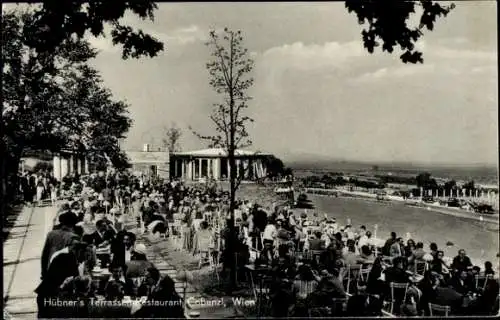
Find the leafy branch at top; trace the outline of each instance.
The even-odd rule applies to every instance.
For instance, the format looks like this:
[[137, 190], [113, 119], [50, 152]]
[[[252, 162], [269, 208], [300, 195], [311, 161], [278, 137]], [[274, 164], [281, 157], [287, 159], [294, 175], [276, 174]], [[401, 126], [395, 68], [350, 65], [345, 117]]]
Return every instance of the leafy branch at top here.
[[[446, 17], [455, 6], [454, 4], [443, 6], [435, 1], [429, 0], [410, 1], [392, 0], [346, 0], [345, 5], [350, 13], [354, 12], [357, 15], [359, 24], [364, 25], [367, 21], [368, 25], [361, 33], [365, 48], [372, 54], [376, 47], [382, 46], [382, 50], [392, 54], [395, 47], [399, 47], [403, 52], [399, 58], [405, 63], [423, 63], [423, 53], [415, 49], [415, 44], [423, 35], [424, 28], [430, 31], [434, 30], [434, 25], [438, 17]], [[410, 27], [408, 24], [410, 17], [416, 13], [416, 9], [423, 10], [418, 27]]]

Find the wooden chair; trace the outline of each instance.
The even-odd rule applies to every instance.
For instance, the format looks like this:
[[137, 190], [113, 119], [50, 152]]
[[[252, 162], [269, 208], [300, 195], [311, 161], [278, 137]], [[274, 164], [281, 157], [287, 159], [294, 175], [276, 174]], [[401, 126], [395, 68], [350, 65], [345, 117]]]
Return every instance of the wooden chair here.
[[434, 316], [441, 316], [448, 317], [451, 311], [451, 307], [449, 306], [444, 306], [430, 303], [428, 304], [429, 308], [429, 314], [431, 317]]
[[[402, 302], [406, 300], [407, 291], [409, 286], [409, 283], [396, 283], [392, 282], [389, 284], [390, 288], [391, 295], [391, 299], [389, 302], [390, 306], [389, 311], [392, 315], [394, 312], [394, 308], [396, 304]], [[396, 294], [396, 291], [401, 292], [405, 291], [404, 292], [404, 294]], [[399, 297], [402, 296], [402, 298]]]

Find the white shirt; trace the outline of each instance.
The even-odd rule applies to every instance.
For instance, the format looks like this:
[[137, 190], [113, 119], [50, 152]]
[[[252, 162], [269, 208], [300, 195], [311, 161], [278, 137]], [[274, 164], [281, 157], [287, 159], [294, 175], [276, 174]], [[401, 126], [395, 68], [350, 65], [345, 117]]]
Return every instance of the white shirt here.
[[125, 247], [125, 260], [126, 262], [131, 261], [131, 256], [132, 246], [131, 248], [127, 250]]
[[371, 245], [369, 243], [369, 238], [365, 235], [363, 235], [363, 237], [362, 235], [358, 241], [358, 247], [361, 248], [362, 246], [369, 245], [367, 246]]
[[263, 234], [263, 239], [266, 240], [274, 240], [274, 238], [276, 235], [277, 231], [276, 226], [272, 224], [268, 224], [265, 228]]

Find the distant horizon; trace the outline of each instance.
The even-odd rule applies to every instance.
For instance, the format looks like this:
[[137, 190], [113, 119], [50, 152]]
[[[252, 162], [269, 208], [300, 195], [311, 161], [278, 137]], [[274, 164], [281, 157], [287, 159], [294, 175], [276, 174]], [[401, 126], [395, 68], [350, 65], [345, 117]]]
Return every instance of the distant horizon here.
[[468, 162], [436, 161], [421, 161], [417, 160], [411, 161], [386, 159], [382, 160], [377, 160], [352, 158], [337, 156], [332, 156], [321, 154], [317, 154], [306, 152], [295, 152], [279, 153], [274, 154], [283, 161], [291, 163], [304, 163], [308, 164], [312, 162], [323, 163], [323, 162], [338, 163], [364, 164], [374, 166], [406, 166], [423, 167], [427, 166], [440, 167], [467, 168], [476, 168], [481, 167], [495, 169], [499, 168], [498, 159], [496, 163], [490, 162]]

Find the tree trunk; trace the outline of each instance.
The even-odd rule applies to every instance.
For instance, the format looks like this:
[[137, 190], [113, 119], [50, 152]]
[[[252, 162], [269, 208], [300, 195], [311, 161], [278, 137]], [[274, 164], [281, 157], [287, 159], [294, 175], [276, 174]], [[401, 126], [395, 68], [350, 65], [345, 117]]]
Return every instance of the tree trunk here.
[[227, 253], [226, 258], [228, 259], [230, 271], [230, 276], [228, 289], [228, 293], [231, 293], [236, 287], [237, 264], [236, 257], [237, 239], [235, 227], [235, 218], [234, 214], [235, 206], [236, 182], [236, 175], [237, 171], [235, 159], [235, 142], [234, 105], [234, 101], [232, 98], [232, 92], [230, 92], [231, 99], [230, 100], [230, 142], [228, 150], [228, 158], [230, 166], [230, 219], [228, 220], [229, 240], [227, 247]]

